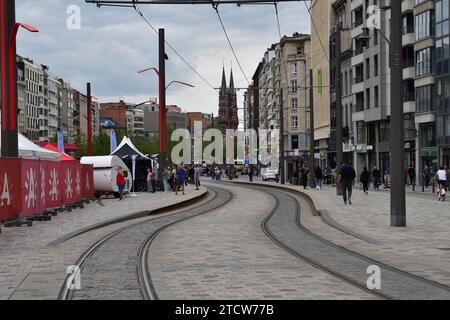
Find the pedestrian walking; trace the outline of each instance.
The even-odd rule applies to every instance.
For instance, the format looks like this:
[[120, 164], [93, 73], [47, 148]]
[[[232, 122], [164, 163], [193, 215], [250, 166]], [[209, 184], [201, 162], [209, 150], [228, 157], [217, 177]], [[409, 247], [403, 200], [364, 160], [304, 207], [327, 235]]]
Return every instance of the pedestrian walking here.
[[409, 181], [410, 179], [410, 185], [414, 185], [415, 183], [415, 170], [412, 165], [410, 165], [408, 171]]
[[177, 169], [175, 166], [172, 170], [173, 182], [173, 192], [176, 192], [177, 191], [179, 186], [178, 185], [177, 173]]
[[360, 176], [360, 182], [362, 183], [363, 189], [364, 194], [368, 195], [369, 185], [370, 175], [368, 170], [365, 166]]
[[201, 169], [199, 166], [196, 166], [194, 170], [194, 174], [195, 184], [196, 190], [199, 190], [200, 186], [200, 179], [202, 170]]
[[381, 178], [381, 173], [379, 169], [378, 170], [375, 166], [372, 172], [373, 184], [375, 190], [378, 191], [379, 191], [379, 187], [381, 183], [380, 184]]
[[152, 169], [149, 168], [147, 171], [147, 192], [151, 192], [152, 190], [152, 178], [153, 172], [152, 174]]
[[305, 165], [302, 169], [301, 174], [301, 179], [302, 185], [305, 190], [307, 189], [308, 181], [309, 168]]
[[183, 168], [185, 172], [185, 179], [184, 184], [185, 182], [185, 187], [189, 186], [188, 185], [189, 175], [189, 169], [187, 167], [183, 167]]
[[166, 192], [166, 194], [169, 190], [169, 181], [170, 169], [164, 169], [162, 175], [163, 184], [164, 192]]
[[189, 171], [189, 182], [191, 185], [195, 185], [195, 170], [194, 166], [190, 166]]
[[338, 176], [337, 182], [341, 184], [343, 194], [344, 204], [347, 205], [347, 203], [351, 205], [352, 205], [352, 200], [351, 202], [352, 195], [352, 191], [354, 184], [356, 176], [355, 169], [354, 171], [353, 167], [346, 162], [343, 162], [340, 169]]
[[323, 173], [321, 168], [318, 166], [315, 171], [315, 176], [316, 188], [317, 190], [321, 190], [322, 186]]
[[158, 171], [159, 170], [155, 169], [152, 174], [151, 181], [152, 193], [156, 193], [156, 190], [159, 178]]
[[116, 183], [118, 187], [119, 195], [119, 201], [122, 201], [124, 196], [125, 181], [125, 177], [123, 171], [124, 170], [120, 167], [119, 166], [118, 173], [116, 179]]
[[429, 188], [430, 182], [430, 173], [427, 166], [426, 165], [422, 172], [423, 186], [427, 189]]
[[181, 166], [180, 165], [176, 171], [177, 180], [176, 195], [178, 195], [178, 191], [182, 191], [183, 195], [185, 195], [185, 189], [186, 175], [186, 171], [184, 167]]

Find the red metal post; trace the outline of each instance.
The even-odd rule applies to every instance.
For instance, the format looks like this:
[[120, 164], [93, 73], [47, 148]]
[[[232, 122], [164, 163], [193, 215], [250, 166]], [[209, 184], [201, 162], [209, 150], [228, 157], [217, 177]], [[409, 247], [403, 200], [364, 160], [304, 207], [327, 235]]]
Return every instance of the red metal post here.
[[87, 83], [87, 135], [88, 155], [92, 157], [93, 143], [93, 139], [92, 120], [92, 102], [91, 87], [91, 83]]
[[0, 45], [1, 57], [1, 89], [2, 119], [1, 152], [3, 157], [18, 157], [18, 143], [16, 119], [17, 106], [16, 93], [16, 85], [15, 77], [16, 71], [15, 64], [15, 36], [14, 32], [15, 24], [15, 1], [0, 0], [0, 35], [1, 41]]

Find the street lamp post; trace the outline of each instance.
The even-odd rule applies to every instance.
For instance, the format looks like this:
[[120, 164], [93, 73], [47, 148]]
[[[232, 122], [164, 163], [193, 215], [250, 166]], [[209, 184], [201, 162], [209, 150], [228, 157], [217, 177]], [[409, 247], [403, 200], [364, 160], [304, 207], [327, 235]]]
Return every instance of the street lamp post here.
[[406, 227], [406, 211], [405, 188], [405, 182], [403, 177], [404, 169], [404, 134], [403, 101], [402, 54], [402, 18], [401, 1], [391, 1], [391, 28], [390, 55], [391, 89], [391, 125], [390, 132], [391, 154], [391, 227]]
[[22, 27], [30, 32], [38, 32], [38, 30], [32, 26], [25, 24], [15, 22], [15, 0], [0, 0], [0, 50], [1, 88], [1, 99], [2, 109], [1, 113], [2, 117], [1, 132], [1, 156], [6, 157], [18, 157], [18, 137], [17, 114], [18, 108], [17, 91], [16, 47], [16, 38], [18, 30]]
[[[167, 124], [167, 114], [168, 110], [167, 108], [163, 111], [161, 103], [161, 94], [159, 100], [159, 104], [158, 108], [160, 113], [159, 117], [160, 127], [160, 154], [167, 152], [167, 140], [165, 132], [167, 127], [166, 122]], [[151, 67], [138, 72], [139, 73], [143, 73], [152, 70], [157, 74], [159, 80], [159, 84], [160, 90], [159, 88], [160, 95], [162, 91], [161, 88], [162, 84], [160, 78], [160, 72], [155, 67]], [[190, 84], [180, 81], [174, 80], [169, 83], [165, 88], [165, 92], [172, 84], [179, 84], [193, 88], [195, 87]], [[151, 100], [150, 100], [137, 104], [135, 107], [141, 106], [151, 102]]]

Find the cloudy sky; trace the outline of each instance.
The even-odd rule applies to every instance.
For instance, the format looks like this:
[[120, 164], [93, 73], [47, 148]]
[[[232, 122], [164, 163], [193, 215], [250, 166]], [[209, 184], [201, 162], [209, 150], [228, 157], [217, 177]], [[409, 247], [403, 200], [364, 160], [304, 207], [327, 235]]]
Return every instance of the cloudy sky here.
[[[115, 101], [121, 98], [131, 103], [138, 103], [158, 95], [157, 78], [152, 74], [138, 75], [137, 71], [147, 67], [158, 65], [158, 43], [157, 36], [132, 8], [97, 7], [82, 0], [16, 0], [16, 10], [17, 20], [37, 27], [41, 33], [31, 34], [21, 31], [18, 37], [18, 53], [50, 67], [51, 73], [63, 78], [77, 89], [84, 91], [86, 81], [92, 82], [94, 95], [102, 102]], [[208, 5], [141, 5], [141, 10], [155, 27], [166, 29], [166, 40], [204, 77], [215, 87], [220, 87], [222, 64], [229, 70], [233, 64], [236, 87], [246, 87], [247, 83], [238, 66], [229, 47], [215, 11]], [[250, 80], [266, 48], [279, 40], [274, 6], [246, 6], [224, 5], [218, 8], [246, 75]], [[176, 86], [171, 87], [168, 93], [168, 104], [176, 104], [188, 111], [198, 111], [218, 114], [218, 94], [190, 70], [171, 50], [166, 49], [170, 59], [167, 66], [167, 81], [178, 80], [194, 84], [196, 89]], [[303, 2], [279, 4], [281, 28], [282, 34], [291, 34], [295, 32], [309, 33], [309, 17]], [[70, 5], [77, 5], [81, 10], [81, 28], [77, 30], [67, 29], [68, 9]], [[238, 93], [240, 106], [243, 100], [242, 91]]]

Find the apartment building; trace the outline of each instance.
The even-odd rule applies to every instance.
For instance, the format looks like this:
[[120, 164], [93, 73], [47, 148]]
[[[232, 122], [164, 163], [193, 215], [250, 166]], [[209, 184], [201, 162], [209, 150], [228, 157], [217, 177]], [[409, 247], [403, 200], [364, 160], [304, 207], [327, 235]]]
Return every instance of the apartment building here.
[[[310, 51], [311, 51], [310, 35], [294, 33], [292, 37], [283, 37], [280, 43], [276, 45], [275, 76], [275, 88], [284, 87], [282, 99], [281, 99], [279, 90], [274, 91], [277, 114], [276, 119], [280, 119], [279, 111], [282, 107], [284, 112], [284, 117], [283, 117], [285, 132], [281, 133], [284, 137], [286, 168], [287, 179], [293, 175], [297, 165], [302, 161], [306, 161], [311, 149], [314, 153], [314, 146], [310, 146], [310, 135], [311, 131], [310, 122], [310, 107], [309, 96], [310, 92], [308, 89], [310, 81], [311, 57]], [[279, 104], [283, 101], [282, 105]]]
[[74, 112], [75, 108], [74, 104], [74, 91], [70, 84], [62, 79], [59, 79], [59, 84], [58, 89], [60, 90], [59, 95], [59, 127], [62, 131], [64, 135], [66, 142], [71, 144], [75, 143], [75, 139], [77, 135], [74, 126]]
[[34, 64], [32, 60], [26, 58], [22, 60], [24, 64], [25, 86], [26, 105], [25, 112], [25, 116], [26, 120], [23, 134], [33, 141], [40, 141], [40, 136], [48, 136], [48, 131], [44, 117], [46, 110], [48, 112], [44, 104], [44, 71], [41, 65]]
[[252, 78], [252, 82], [245, 93], [244, 99], [244, 103], [245, 129], [251, 129], [258, 130], [259, 126], [260, 114], [260, 108], [259, 104], [260, 102], [259, 98], [260, 86], [260, 82], [259, 82], [261, 70], [263, 64], [259, 63], [254, 74]]
[[[338, 73], [340, 72], [342, 91], [344, 159], [351, 161], [358, 172], [364, 167], [372, 168], [376, 166], [384, 173], [389, 172], [390, 164], [390, 71], [389, 62], [390, 12], [388, 1], [366, 0], [338, 0], [332, 2], [330, 45], [330, 51], [331, 117], [330, 151], [332, 156], [335, 149], [336, 109], [336, 99], [334, 87]], [[403, 78], [405, 154], [405, 166], [415, 168], [416, 176], [420, 176], [421, 170], [426, 167], [436, 168], [439, 161], [439, 152], [436, 142], [436, 76], [440, 74], [445, 82], [445, 56], [444, 52], [445, 27], [448, 34], [448, 1], [438, 6], [447, 6], [447, 13], [435, 18], [435, 1], [402, 0], [403, 36]], [[380, 29], [368, 28], [367, 22], [371, 17], [373, 8], [377, 8], [380, 18]], [[341, 69], [336, 71], [336, 39], [340, 34], [340, 50]], [[435, 47], [443, 49], [439, 54], [443, 64], [438, 66], [438, 59], [435, 65]], [[442, 110], [445, 110], [445, 95], [442, 91]], [[441, 24], [441, 31], [437, 32], [434, 23]], [[436, 42], [436, 37], [439, 33], [442, 42]], [[329, 159], [334, 168], [335, 156]], [[444, 133], [443, 121], [440, 133]], [[443, 26], [443, 21], [447, 21], [447, 27]]]
[[18, 99], [18, 129], [21, 134], [26, 133], [26, 126], [27, 118], [26, 120], [27, 104], [26, 86], [25, 75], [25, 68], [23, 60], [21, 57], [17, 56], [17, 85], [18, 95], [17, 93]]
[[279, 130], [281, 126], [281, 108], [283, 108], [284, 133], [279, 133], [283, 135], [286, 165], [286, 178], [292, 176], [298, 163], [306, 160], [312, 146], [309, 145], [310, 126], [309, 115], [309, 91], [306, 87], [309, 83], [311, 60], [310, 56], [311, 48], [311, 39], [310, 35], [295, 33], [291, 36], [284, 36], [279, 43], [272, 45], [265, 53], [254, 74], [252, 84], [247, 91], [245, 102], [247, 128], [255, 128], [258, 123], [260, 128], [269, 129], [269, 149], [273, 130]]
[[45, 98], [46, 102], [48, 106], [48, 138], [50, 139], [56, 136], [59, 129], [59, 107], [58, 103], [60, 99], [59, 94], [60, 92], [58, 87], [59, 83], [58, 79], [54, 76], [48, 73], [48, 68], [47, 71], [44, 75], [44, 79], [47, 83], [47, 94]]
[[332, 0], [313, 0], [311, 3], [311, 15], [313, 20], [319, 22], [316, 26], [311, 28], [311, 67], [313, 71], [314, 85], [318, 86], [320, 80], [324, 87], [320, 89], [315, 87], [314, 92], [314, 116], [315, 146], [316, 161], [323, 167], [328, 167], [328, 158], [329, 142], [331, 131], [330, 123], [331, 117], [330, 113], [331, 93], [327, 86], [330, 82], [330, 69], [329, 64], [330, 48], [328, 44], [332, 28], [331, 25], [336, 26], [335, 22], [332, 18]]
[[437, 145], [440, 149], [440, 163], [445, 164], [450, 167], [450, 73], [449, 69], [450, 59], [450, 32], [449, 23], [450, 9], [449, 0], [435, 0], [435, 14], [436, 56], [436, 115], [437, 119], [436, 126], [436, 135]]

